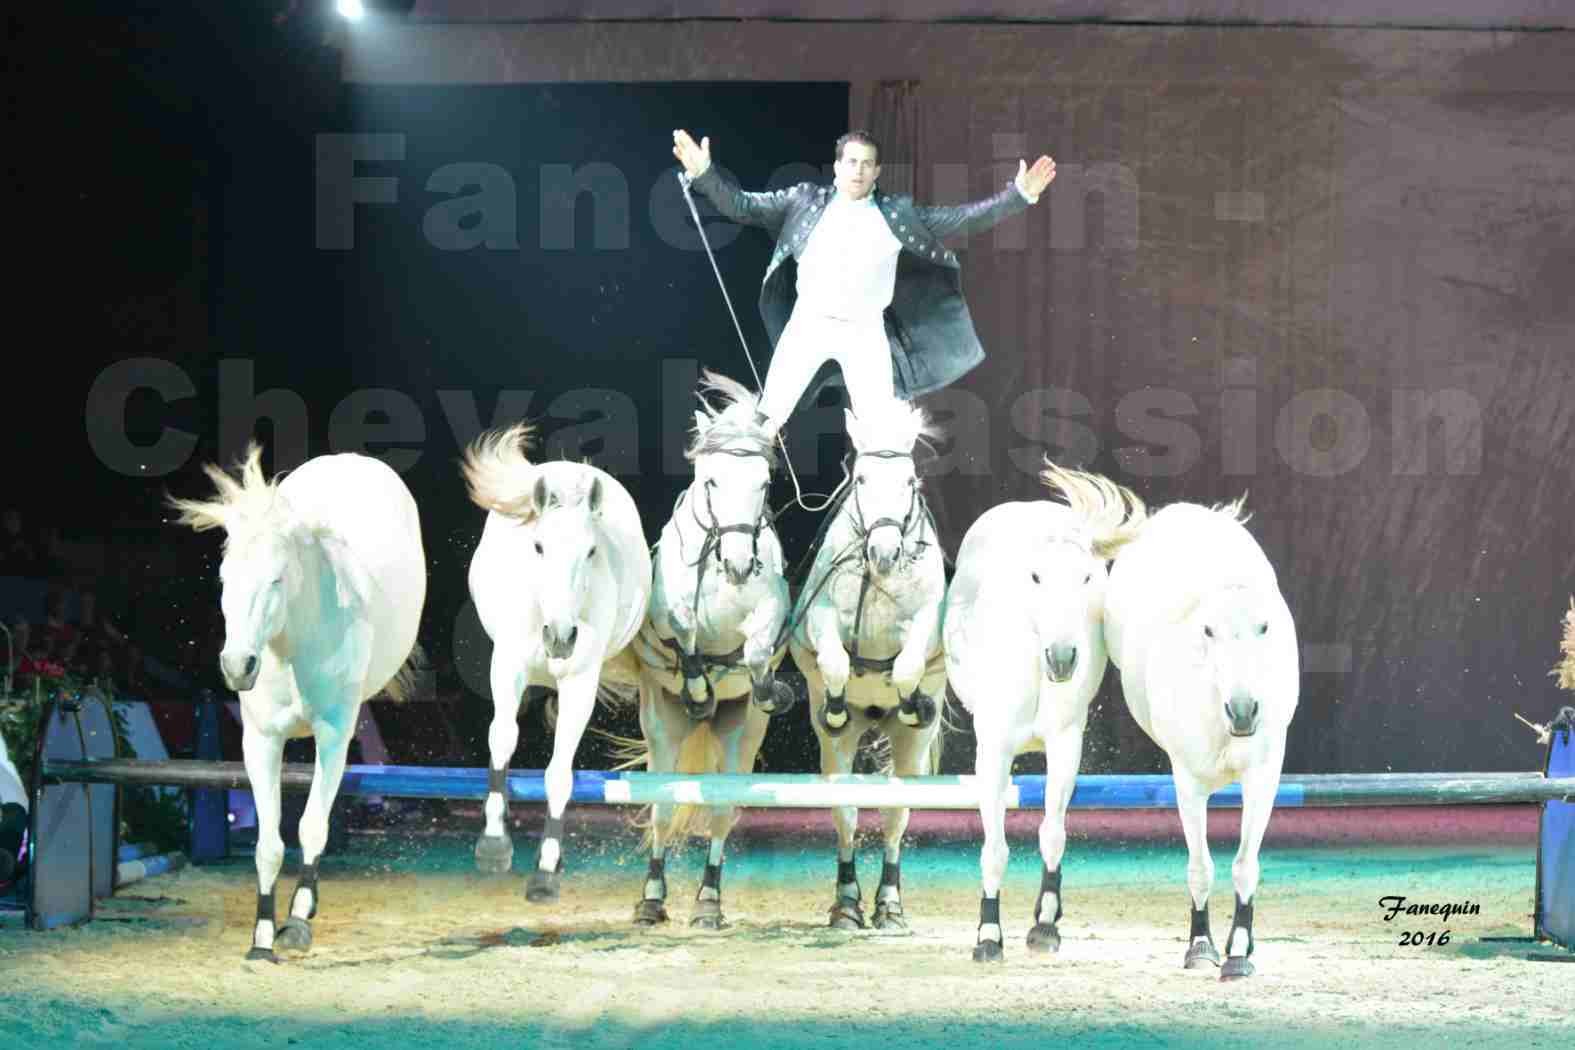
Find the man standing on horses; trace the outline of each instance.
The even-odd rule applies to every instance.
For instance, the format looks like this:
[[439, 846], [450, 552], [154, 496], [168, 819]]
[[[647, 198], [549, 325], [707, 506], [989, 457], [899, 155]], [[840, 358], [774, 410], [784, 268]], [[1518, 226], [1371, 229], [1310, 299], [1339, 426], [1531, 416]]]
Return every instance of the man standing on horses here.
[[[835, 188], [805, 182], [774, 192], [744, 192], [711, 165], [709, 137], [697, 144], [685, 130], [675, 130], [673, 151], [691, 182], [730, 221], [763, 227], [778, 237], [764, 280], [758, 306], [774, 349], [759, 414], [774, 432], [786, 421], [819, 368], [830, 360], [839, 364], [855, 416], [863, 403], [894, 396], [909, 400], [949, 385], [981, 362], [985, 356], [961, 293], [959, 262], [941, 238], [982, 232], [1035, 203], [1056, 174], [1052, 158], [1042, 155], [1030, 169], [1022, 160], [1014, 183], [988, 199], [954, 206], [920, 206], [907, 197], [884, 194], [875, 187], [880, 173], [878, 144], [864, 131], [850, 131], [836, 141]], [[789, 281], [785, 264], [793, 261], [797, 281]]]

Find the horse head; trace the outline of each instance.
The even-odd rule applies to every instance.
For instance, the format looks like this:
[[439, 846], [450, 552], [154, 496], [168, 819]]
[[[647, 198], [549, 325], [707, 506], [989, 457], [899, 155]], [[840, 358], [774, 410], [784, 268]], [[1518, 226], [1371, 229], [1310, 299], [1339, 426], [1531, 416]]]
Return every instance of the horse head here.
[[907, 403], [894, 399], [866, 407], [861, 417], [848, 410], [844, 415], [854, 451], [850, 493], [844, 506], [850, 506], [863, 547], [864, 560], [876, 577], [885, 578], [908, 560], [922, 541], [928, 516], [913, 451], [920, 437], [935, 435], [922, 411]]
[[1086, 531], [1077, 528], [1027, 544], [1016, 571], [1022, 573], [1023, 611], [1038, 639], [1044, 675], [1053, 683], [1064, 684], [1072, 680], [1082, 660], [1090, 653], [1101, 628], [1108, 573], [1105, 561], [1096, 554]]
[[601, 479], [593, 474], [588, 482], [575, 486], [560, 481], [555, 484], [543, 473], [536, 478], [531, 497], [535, 510], [532, 554], [539, 563], [533, 577], [540, 582], [536, 592], [542, 616], [543, 645], [549, 660], [564, 661], [573, 656], [586, 611], [599, 592], [593, 585], [598, 559], [602, 559], [600, 517], [603, 495]]
[[695, 412], [695, 436], [685, 454], [694, 464], [695, 480], [690, 490], [688, 512], [707, 535], [707, 546], [712, 548], [729, 581], [740, 586], [759, 571], [758, 536], [768, 523], [767, 497], [775, 461], [774, 435], [758, 420], [758, 398], [736, 381], [709, 371], [704, 373], [703, 387], [722, 393], [726, 405], [718, 412], [701, 396], [703, 410]]
[[214, 465], [203, 468], [219, 490], [216, 500], [171, 500], [171, 505], [181, 512], [180, 521], [198, 531], [221, 527], [227, 534], [219, 572], [221, 583], [221, 608], [225, 623], [225, 641], [219, 657], [220, 669], [228, 689], [241, 693], [255, 686], [264, 648], [282, 633], [287, 622], [289, 600], [300, 591], [304, 580], [297, 553], [303, 525], [293, 520], [288, 506], [277, 492], [277, 481], [264, 480], [260, 466], [260, 447], [251, 444], [236, 481]]
[[1120, 548], [1136, 537], [1147, 517], [1147, 509], [1136, 493], [1099, 475], [1057, 466], [1047, 458], [1039, 479], [1046, 488], [1064, 498], [1070, 522], [1038, 544], [1029, 547], [1024, 570], [1027, 574], [1026, 608], [1040, 640], [1044, 672], [1049, 681], [1059, 684], [1071, 681], [1077, 670], [1079, 656], [1088, 653], [1097, 637], [1102, 642], [1105, 593], [1109, 579], [1108, 563]]
[[1260, 586], [1224, 585], [1202, 597], [1186, 619], [1186, 628], [1193, 632], [1199, 664], [1210, 687], [1210, 694], [1230, 736], [1244, 738], [1255, 736], [1261, 725], [1266, 708], [1271, 706], [1283, 662], [1280, 655], [1284, 640], [1277, 636], [1286, 628], [1279, 613], [1280, 599]]

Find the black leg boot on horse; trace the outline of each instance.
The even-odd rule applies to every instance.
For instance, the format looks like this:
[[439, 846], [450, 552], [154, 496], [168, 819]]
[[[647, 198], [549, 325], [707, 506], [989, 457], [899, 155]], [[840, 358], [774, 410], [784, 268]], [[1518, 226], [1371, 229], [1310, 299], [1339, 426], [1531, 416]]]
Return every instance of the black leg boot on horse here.
[[[525, 894], [528, 901], [535, 903], [545, 903], [556, 901], [559, 896], [562, 873], [564, 869], [563, 852], [564, 822], [562, 818], [549, 817], [545, 820], [541, 849], [538, 853], [538, 860], [527, 881]], [[556, 866], [551, 870], [542, 870], [541, 865], [541, 855], [549, 843], [557, 844], [558, 856]]]
[[[275, 947], [293, 951], [304, 952], [310, 949], [312, 942], [310, 922], [316, 916], [319, 902], [318, 889], [318, 862], [302, 867], [291, 901], [290, 913], [279, 927], [275, 939]], [[299, 915], [300, 910], [307, 913], [303, 916]]]
[[506, 769], [488, 769], [488, 803], [500, 806], [502, 833], [498, 835], [483, 834], [477, 839], [474, 855], [478, 871], [487, 874], [506, 874], [512, 869], [513, 844], [507, 830], [508, 794]]
[[846, 861], [839, 860], [835, 901], [830, 910], [830, 924], [832, 928], [847, 930], [864, 929], [867, 923], [862, 909], [861, 891], [856, 874], [855, 861], [850, 859]]
[[704, 871], [702, 882], [697, 894], [690, 925], [695, 928], [714, 930], [723, 929], [726, 924], [722, 914], [720, 887], [721, 865], [708, 863]]
[[642, 897], [635, 908], [634, 924], [644, 926], [653, 926], [666, 923], [669, 919], [665, 906], [667, 887], [665, 876], [665, 857], [651, 857]]
[[1191, 908], [1189, 945], [1184, 962], [1184, 968], [1190, 970], [1203, 968], [1205, 965], [1220, 966], [1221, 961], [1220, 956], [1211, 936], [1207, 901], [1200, 909], [1194, 904]]
[[1227, 939], [1225, 958], [1221, 967], [1220, 981], [1235, 980], [1251, 976], [1255, 969], [1249, 960], [1254, 948], [1252, 933], [1253, 906], [1251, 902], [1244, 903], [1238, 895], [1235, 900], [1235, 910], [1230, 933]]
[[874, 928], [882, 930], [902, 930], [908, 928], [901, 899], [900, 859], [898, 862], [883, 861], [881, 880], [876, 895], [872, 924]]
[[[1057, 924], [1063, 913], [1061, 901], [1061, 871], [1058, 866], [1054, 871], [1042, 867], [1042, 881], [1034, 912], [1034, 925], [1027, 935], [1027, 947], [1032, 953], [1057, 953], [1061, 942]], [[1047, 923], [1042, 919], [1048, 897], [1053, 899], [1054, 915]]]

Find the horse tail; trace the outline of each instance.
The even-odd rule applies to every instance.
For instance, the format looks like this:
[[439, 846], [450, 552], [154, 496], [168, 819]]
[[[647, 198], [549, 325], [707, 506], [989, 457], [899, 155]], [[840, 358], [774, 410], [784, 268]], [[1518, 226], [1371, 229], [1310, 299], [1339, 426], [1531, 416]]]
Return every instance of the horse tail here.
[[384, 691], [390, 699], [397, 703], [404, 703], [419, 694], [421, 681], [430, 668], [423, 649], [417, 641], [413, 646], [405, 661], [395, 675], [384, 687]]
[[1559, 666], [1555, 667], [1550, 674], [1557, 676], [1559, 687], [1568, 690], [1575, 690], [1575, 597], [1571, 597], [1570, 608], [1563, 621], [1564, 632], [1560, 646], [1563, 658]]
[[597, 701], [615, 711], [638, 705], [641, 678], [639, 656], [632, 640], [628, 645], [604, 661], [601, 669], [597, 692]]
[[1060, 467], [1047, 457], [1039, 479], [1047, 487], [1062, 494], [1073, 511], [1088, 520], [1093, 530], [1092, 541], [1095, 553], [1107, 561], [1113, 559], [1121, 548], [1137, 538], [1148, 519], [1147, 507], [1135, 492], [1101, 475]]
[[484, 433], [468, 446], [462, 459], [461, 468], [471, 501], [483, 509], [527, 521], [533, 518], [536, 510], [531, 489], [533, 467], [526, 454], [535, 429], [532, 425], [522, 421], [504, 429]]
[[[678, 753], [675, 772], [683, 774], [710, 774], [722, 772], [725, 757], [723, 745], [709, 718], [695, 725], [685, 739]], [[691, 834], [700, 819], [709, 817], [712, 807], [688, 803], [673, 806], [664, 834], [665, 841], [670, 844]], [[647, 853], [654, 845], [654, 821], [647, 829], [644, 842]]]

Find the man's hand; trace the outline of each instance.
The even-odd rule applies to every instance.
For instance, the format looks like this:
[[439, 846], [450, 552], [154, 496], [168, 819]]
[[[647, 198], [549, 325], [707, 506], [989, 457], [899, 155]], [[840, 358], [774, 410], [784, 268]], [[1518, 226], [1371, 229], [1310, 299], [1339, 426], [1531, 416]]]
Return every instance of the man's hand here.
[[1037, 198], [1055, 177], [1055, 162], [1047, 155], [1042, 155], [1031, 168], [1026, 167], [1026, 162], [1020, 159], [1020, 165], [1016, 180], [1016, 186], [1031, 203], [1037, 202]]
[[704, 136], [698, 146], [689, 134], [681, 129], [674, 129], [673, 134], [673, 153], [685, 169], [686, 174], [691, 178], [699, 177], [709, 168], [711, 160], [709, 138]]

